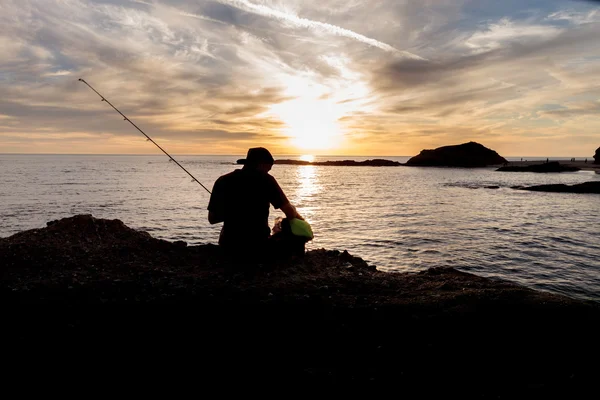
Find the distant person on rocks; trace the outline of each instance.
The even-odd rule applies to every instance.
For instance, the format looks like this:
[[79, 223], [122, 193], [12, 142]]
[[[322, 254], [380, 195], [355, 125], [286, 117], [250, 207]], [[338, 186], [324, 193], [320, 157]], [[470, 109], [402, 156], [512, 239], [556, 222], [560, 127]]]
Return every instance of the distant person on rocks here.
[[[244, 166], [218, 178], [214, 184], [208, 207], [208, 219], [211, 224], [224, 222], [219, 239], [219, 245], [230, 255], [243, 259], [255, 260], [263, 258], [274, 251], [268, 221], [270, 204], [276, 209], [282, 209], [288, 220], [303, 218], [289, 201], [275, 178], [268, 173], [274, 164], [274, 160], [270, 152], [266, 148], [259, 147], [249, 149], [246, 158], [236, 161]], [[305, 240], [301, 247], [303, 254]]]

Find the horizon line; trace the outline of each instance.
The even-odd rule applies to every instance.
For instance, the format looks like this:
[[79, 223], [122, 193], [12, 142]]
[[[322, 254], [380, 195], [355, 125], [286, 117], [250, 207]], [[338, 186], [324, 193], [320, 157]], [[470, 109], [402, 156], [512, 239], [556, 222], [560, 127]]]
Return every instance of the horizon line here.
[[[0, 153], [0, 155], [38, 155], [75, 156], [161, 156], [165, 156], [164, 154], [148, 153]], [[278, 154], [281, 156], [297, 156], [299, 157], [307, 155], [318, 157], [371, 157], [375, 158], [394, 157], [413, 157], [417, 155], [363, 155], [353, 154], [335, 155], [331, 154], [327, 155], [318, 155], [307, 153], [295, 154], [290, 153], [286, 154]], [[583, 158], [594, 159], [594, 155], [586, 156], [537, 156], [507, 155], [501, 157], [518, 158], [549, 158], [558, 159]], [[173, 153], [173, 155], [180, 156], [214, 156], [231, 157], [246, 156], [242, 153], [236, 154], [200, 154], [178, 153]]]

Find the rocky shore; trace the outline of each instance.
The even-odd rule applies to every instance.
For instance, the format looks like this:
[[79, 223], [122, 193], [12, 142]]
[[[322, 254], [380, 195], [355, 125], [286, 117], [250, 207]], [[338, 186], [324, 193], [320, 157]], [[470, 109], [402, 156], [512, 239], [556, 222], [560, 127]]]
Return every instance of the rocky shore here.
[[589, 182], [585, 182], [578, 184], [571, 185], [559, 184], [552, 184], [540, 185], [525, 187], [515, 187], [515, 189], [531, 191], [548, 192], [563, 193], [567, 193], [600, 194], [600, 181], [593, 181]]
[[[585, 163], [585, 159], [581, 159], [573, 160], [566, 159], [562, 160], [554, 160], [551, 162], [558, 162], [561, 166], [565, 166], [571, 168], [577, 168], [578, 170], [589, 171], [600, 171], [600, 165], [593, 164], [591, 160]], [[512, 167], [527, 167], [538, 166], [546, 164], [546, 160], [538, 160], [534, 161], [528, 160], [523, 161], [510, 161], [507, 166]], [[497, 165], [498, 169], [504, 165]]]
[[323, 250], [308, 251], [304, 257], [252, 265], [226, 257], [213, 245], [192, 246], [155, 239], [148, 234], [131, 229], [118, 220], [97, 219], [85, 214], [49, 223], [46, 228], [27, 231], [0, 240], [1, 298], [5, 309], [3, 333], [8, 334], [6, 353], [16, 352], [17, 358], [31, 364], [25, 350], [40, 354], [59, 352], [59, 358], [77, 357], [77, 367], [90, 374], [108, 360], [111, 370], [149, 371], [165, 373], [184, 370], [204, 385], [224, 384], [264, 390], [282, 386], [289, 393], [297, 389], [312, 390], [326, 386], [348, 389], [359, 387], [392, 389], [405, 396], [425, 397], [459, 395], [463, 398], [546, 398], [550, 397], [581, 398], [597, 384], [600, 316], [600, 305], [527, 289], [508, 282], [483, 278], [453, 269], [432, 268], [418, 273], [384, 273], [345, 251]]
[[512, 165], [510, 166], [504, 166], [497, 169], [497, 171], [512, 172], [524, 172], [547, 173], [574, 172], [580, 171], [580, 168], [568, 165], [564, 165], [556, 161], [551, 162], [521, 166]]

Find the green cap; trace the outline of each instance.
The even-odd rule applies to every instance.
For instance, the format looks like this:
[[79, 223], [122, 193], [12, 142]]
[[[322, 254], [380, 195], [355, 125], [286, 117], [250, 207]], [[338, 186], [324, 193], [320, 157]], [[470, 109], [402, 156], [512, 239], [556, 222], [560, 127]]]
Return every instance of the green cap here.
[[306, 221], [295, 218], [289, 221], [292, 234], [296, 236], [304, 237], [308, 239], [308, 240], [312, 240], [314, 237], [311, 227]]

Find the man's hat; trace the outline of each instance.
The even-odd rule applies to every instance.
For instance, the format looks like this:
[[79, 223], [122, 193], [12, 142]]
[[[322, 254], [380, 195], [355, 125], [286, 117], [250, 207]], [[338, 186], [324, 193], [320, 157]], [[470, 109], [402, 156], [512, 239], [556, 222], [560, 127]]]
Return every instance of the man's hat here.
[[250, 148], [247, 153], [247, 157], [244, 159], [238, 159], [236, 164], [243, 164], [248, 165], [246, 164], [256, 165], [261, 163], [272, 164], [274, 163], [274, 159], [270, 152], [266, 148], [260, 147], [255, 148]]

